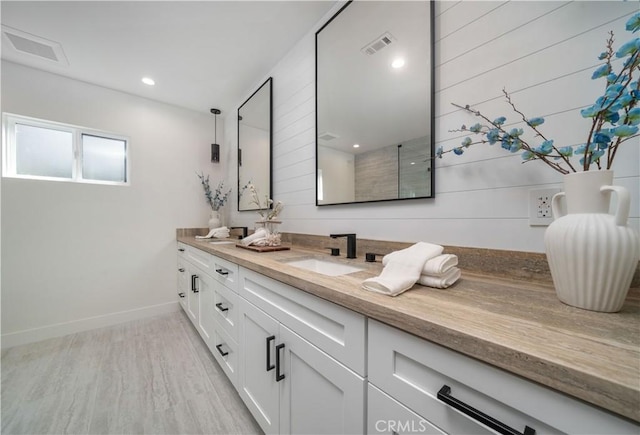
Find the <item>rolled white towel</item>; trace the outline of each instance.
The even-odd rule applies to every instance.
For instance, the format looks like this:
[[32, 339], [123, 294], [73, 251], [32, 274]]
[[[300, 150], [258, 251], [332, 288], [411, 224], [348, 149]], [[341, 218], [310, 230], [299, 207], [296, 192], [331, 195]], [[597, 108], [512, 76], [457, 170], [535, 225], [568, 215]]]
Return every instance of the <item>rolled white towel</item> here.
[[213, 235], [214, 238], [228, 238], [230, 234], [230, 231], [224, 227], [224, 229], [219, 229], [219, 230], [214, 232]]
[[393, 256], [384, 267], [380, 276], [363, 281], [362, 286], [365, 290], [384, 294], [392, 296], [396, 296], [411, 288], [416, 283], [427, 260], [441, 254], [443, 250], [442, 246], [432, 244], [424, 242], [419, 242], [408, 248], [395, 252]]
[[453, 267], [443, 274], [439, 276], [421, 275], [418, 280], [419, 284], [424, 286], [444, 289], [449, 287], [455, 283], [461, 276], [461, 271], [458, 267]]
[[267, 235], [268, 235], [267, 231], [263, 228], [259, 228], [251, 235], [242, 239], [240, 242], [241, 243], [246, 246], [251, 246], [249, 245], [257, 243], [260, 241], [266, 239]]
[[[453, 267], [458, 265], [458, 257], [453, 254], [442, 254], [428, 260], [424, 266], [421, 273], [422, 275], [439, 276], [449, 271]], [[384, 256], [381, 264], [386, 265], [395, 254], [401, 251], [396, 251]]]
[[224, 227], [220, 227], [212, 229], [209, 232], [206, 236], [200, 236], [196, 235], [195, 238], [198, 239], [205, 239], [214, 237], [219, 238], [225, 238], [229, 236], [229, 231], [227, 227], [223, 226]]

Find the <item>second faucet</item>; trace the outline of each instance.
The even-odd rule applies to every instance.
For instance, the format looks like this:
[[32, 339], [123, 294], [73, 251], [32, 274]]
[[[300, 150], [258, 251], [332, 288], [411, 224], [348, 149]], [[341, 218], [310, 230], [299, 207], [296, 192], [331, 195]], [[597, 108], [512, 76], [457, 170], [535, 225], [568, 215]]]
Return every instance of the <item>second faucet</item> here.
[[347, 233], [345, 234], [330, 234], [330, 238], [347, 237], [347, 251], [346, 258], [356, 258], [356, 233]]

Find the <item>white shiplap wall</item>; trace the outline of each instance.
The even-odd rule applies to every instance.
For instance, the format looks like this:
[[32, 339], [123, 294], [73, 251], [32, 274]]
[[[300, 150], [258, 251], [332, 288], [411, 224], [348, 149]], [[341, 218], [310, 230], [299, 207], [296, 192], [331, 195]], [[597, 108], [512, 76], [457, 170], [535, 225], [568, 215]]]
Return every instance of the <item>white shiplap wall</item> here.
[[[315, 207], [315, 131], [314, 42], [315, 32], [337, 10], [338, 5], [267, 74], [255, 82], [257, 87], [268, 75], [274, 78], [273, 192], [276, 199], [286, 203], [282, 215], [284, 231], [325, 235], [331, 232], [356, 232], [360, 238], [403, 241], [421, 240], [450, 245], [542, 252], [544, 227], [530, 227], [528, 221], [528, 191], [533, 188], [561, 187], [561, 176], [540, 162], [522, 164], [519, 154], [512, 155], [496, 146], [471, 149], [462, 156], [447, 155], [436, 163], [436, 194], [434, 199], [322, 207]], [[589, 122], [580, 117], [579, 108], [591, 104], [601, 91], [602, 81], [591, 81], [590, 76], [598, 63], [597, 56], [603, 50], [608, 31], [613, 29], [620, 44], [631, 37], [623, 28], [628, 17], [638, 10], [638, 2], [521, 2], [437, 2], [435, 9], [436, 105], [435, 120], [436, 144], [448, 148], [459, 143], [462, 135], [448, 131], [475, 122], [473, 117], [456, 109], [450, 103], [469, 104], [491, 117], [503, 115], [515, 123], [517, 119], [504, 101], [501, 90], [506, 87], [520, 109], [529, 116], [546, 116], [543, 132], [561, 146], [585, 142]], [[640, 222], [640, 140], [628, 141], [615, 160], [615, 183], [631, 189], [632, 199], [630, 224], [638, 229]], [[233, 224], [254, 226], [255, 214], [234, 212]], [[226, 132], [235, 132], [235, 116], [226, 117]], [[236, 148], [236, 133], [225, 135], [226, 146]], [[247, 89], [247, 97], [255, 90]]]

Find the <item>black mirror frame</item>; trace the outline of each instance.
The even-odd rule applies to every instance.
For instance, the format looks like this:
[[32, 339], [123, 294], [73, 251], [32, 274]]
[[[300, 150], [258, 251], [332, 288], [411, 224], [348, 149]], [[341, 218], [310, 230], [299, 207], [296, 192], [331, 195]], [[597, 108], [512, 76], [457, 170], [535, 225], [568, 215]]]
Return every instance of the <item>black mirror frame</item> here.
[[435, 123], [435, 17], [434, 1], [428, 1], [430, 5], [430, 46], [431, 50], [430, 57], [431, 66], [430, 89], [430, 116], [428, 121], [431, 125], [430, 132], [430, 154], [431, 158], [430, 175], [431, 191], [430, 195], [413, 198], [394, 198], [377, 200], [348, 202], [328, 204], [319, 204], [318, 199], [318, 100], [318, 36], [322, 30], [326, 27], [348, 7], [354, 0], [350, 0], [342, 7], [315, 33], [315, 141], [315, 157], [316, 161], [315, 184], [315, 204], [317, 207], [346, 205], [407, 200], [429, 199], [435, 197]]
[[[269, 178], [269, 184], [267, 192], [260, 191], [260, 195], [268, 195], [269, 198], [273, 198], [273, 194], [272, 190], [273, 186], [273, 78], [269, 77], [249, 96], [237, 110], [237, 193], [237, 211], [242, 212], [249, 211], [254, 212], [259, 209], [250, 209], [240, 210], [240, 200], [242, 193], [240, 183], [240, 170], [242, 155], [241, 157], [240, 140], [240, 122], [241, 118], [240, 114], [241, 108], [250, 101], [252, 97], [256, 95], [264, 86], [269, 85]], [[272, 208], [271, 204], [268, 208]]]

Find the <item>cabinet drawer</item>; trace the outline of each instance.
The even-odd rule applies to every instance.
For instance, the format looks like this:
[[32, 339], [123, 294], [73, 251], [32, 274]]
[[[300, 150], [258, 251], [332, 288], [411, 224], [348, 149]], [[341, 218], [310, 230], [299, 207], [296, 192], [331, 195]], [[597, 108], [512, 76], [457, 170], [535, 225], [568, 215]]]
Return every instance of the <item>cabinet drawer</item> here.
[[184, 259], [186, 255], [187, 245], [179, 242], [177, 244], [177, 252], [178, 258], [179, 260]]
[[225, 286], [219, 283], [215, 284], [214, 300], [215, 308], [214, 313], [214, 317], [217, 323], [218, 327], [223, 328], [234, 341], [238, 342], [238, 321], [239, 317], [238, 310], [239, 309], [238, 302], [239, 296]]
[[186, 249], [184, 255], [185, 260], [190, 262], [194, 265], [198, 267], [207, 273], [211, 273], [210, 261], [211, 255], [194, 247], [185, 245]]
[[368, 357], [369, 381], [376, 386], [409, 408], [447, 433], [494, 433], [484, 425], [438, 399], [438, 393], [445, 384], [449, 387], [451, 396], [494, 418], [521, 433], [527, 425], [539, 433], [574, 433], [589, 434], [638, 433], [638, 426], [595, 407], [583, 403], [557, 392], [412, 335], [370, 319], [368, 325]]
[[209, 255], [209, 267], [211, 276], [213, 276], [215, 280], [224, 285], [235, 292], [238, 292], [238, 265], [213, 255]]
[[360, 375], [365, 377], [365, 317], [357, 313], [245, 268], [240, 267], [240, 295], [280, 322]]
[[213, 335], [212, 345], [210, 349], [214, 357], [237, 390], [238, 370], [238, 364], [239, 360], [238, 353], [238, 346], [237, 342], [230, 338], [223, 329], [216, 328]]
[[387, 434], [391, 435], [414, 434], [418, 433], [425, 434], [441, 435], [445, 433], [377, 388], [368, 382], [367, 417], [367, 434]]

